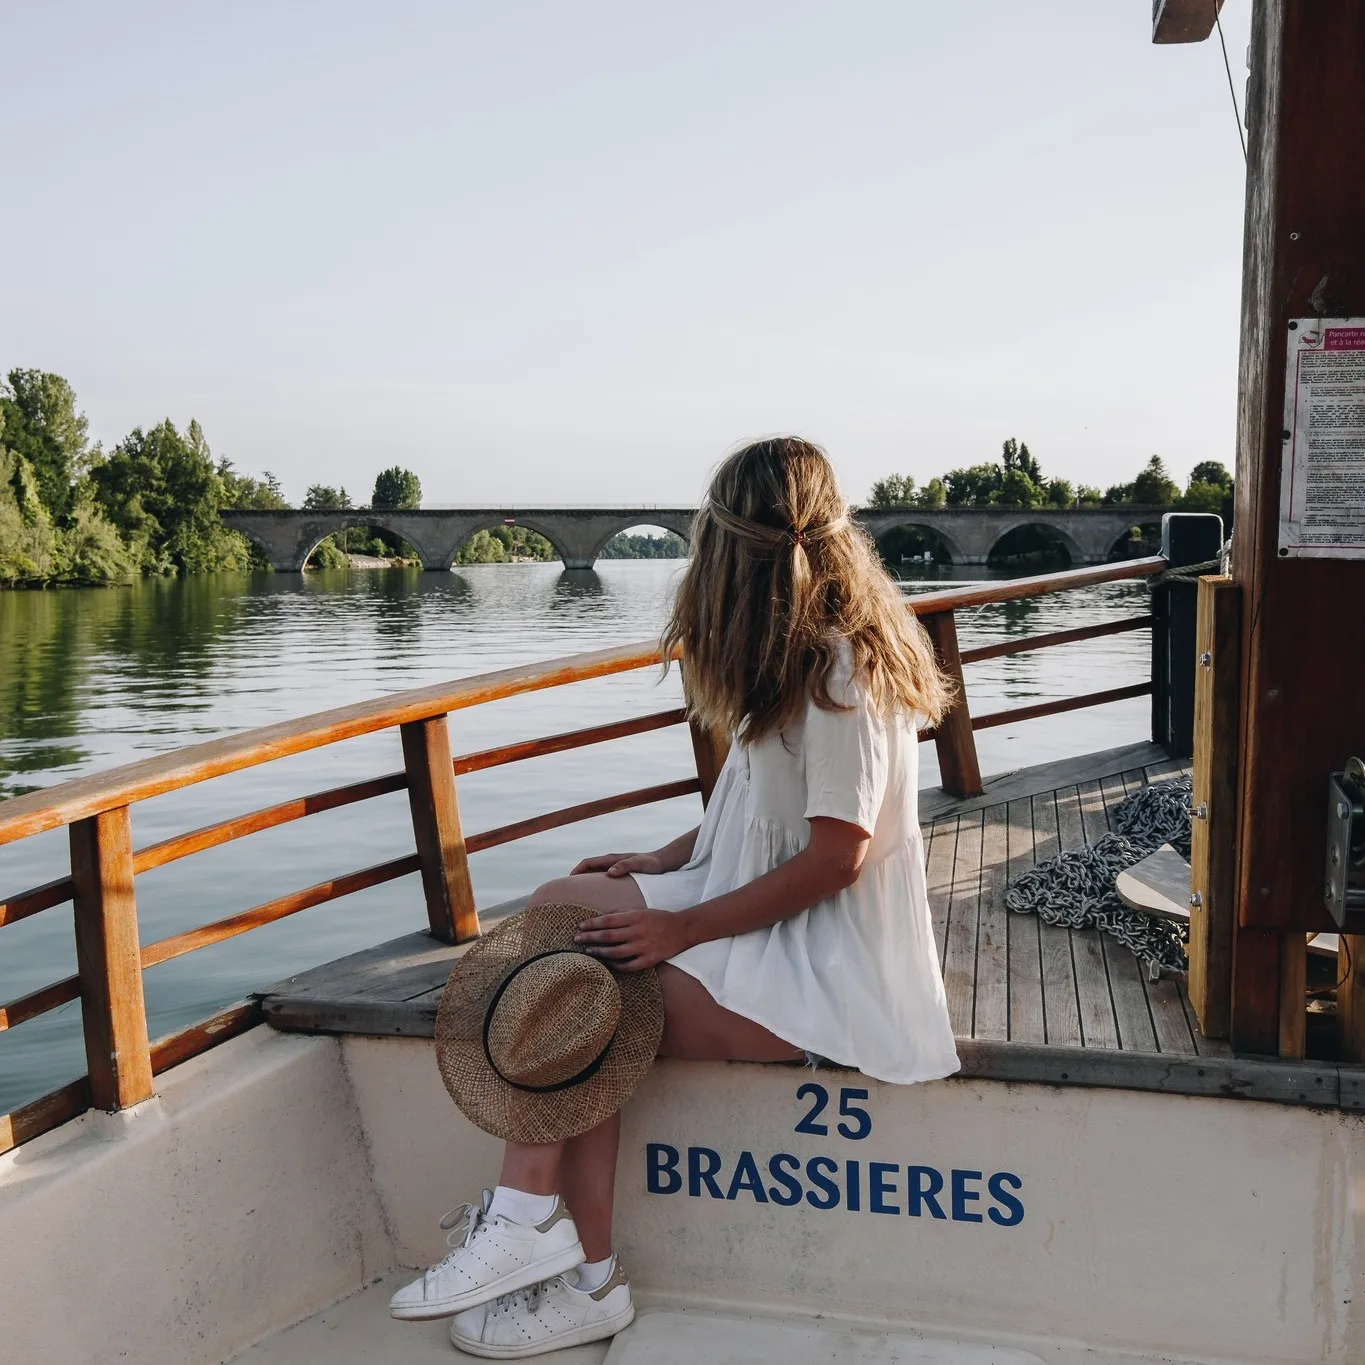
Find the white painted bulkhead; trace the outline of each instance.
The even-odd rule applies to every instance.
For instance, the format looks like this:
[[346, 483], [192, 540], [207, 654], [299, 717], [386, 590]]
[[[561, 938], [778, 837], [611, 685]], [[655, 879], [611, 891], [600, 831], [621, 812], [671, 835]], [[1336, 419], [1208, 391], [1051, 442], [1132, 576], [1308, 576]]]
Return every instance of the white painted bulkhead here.
[[[1365, 1120], [1336, 1111], [1122, 1091], [960, 1080], [900, 1089], [843, 1071], [661, 1062], [627, 1109], [618, 1190], [618, 1242], [641, 1301], [823, 1314], [1026, 1348], [1059, 1365], [1147, 1360], [1348, 1365], [1365, 1359]], [[438, 1216], [495, 1179], [498, 1148], [452, 1109], [425, 1040], [283, 1036], [262, 1027], [162, 1076], [158, 1098], [123, 1116], [89, 1115], [0, 1157], [0, 1243], [9, 1249], [0, 1288], [1, 1357], [14, 1365], [215, 1362], [369, 1284], [392, 1265], [424, 1264], [445, 1250]], [[405, 1325], [385, 1323], [400, 1363]]]

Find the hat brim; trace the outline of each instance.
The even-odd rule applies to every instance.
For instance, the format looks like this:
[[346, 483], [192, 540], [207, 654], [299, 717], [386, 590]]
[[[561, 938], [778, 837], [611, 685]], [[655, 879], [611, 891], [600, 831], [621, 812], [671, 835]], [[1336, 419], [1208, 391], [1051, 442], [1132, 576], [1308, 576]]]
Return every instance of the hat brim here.
[[437, 1063], [444, 1083], [457, 1107], [480, 1129], [505, 1140], [526, 1143], [555, 1143], [586, 1132], [612, 1116], [635, 1089], [653, 1061], [662, 1036], [664, 1017], [662, 993], [655, 970], [613, 973], [621, 999], [617, 1029], [598, 1069], [584, 1081], [557, 1091], [539, 1094], [510, 1084], [493, 1069], [484, 1047], [484, 1020], [490, 1002], [509, 971], [526, 958], [557, 949], [578, 951], [573, 939], [582, 921], [601, 912], [587, 907], [560, 903], [534, 906], [492, 927], [456, 963], [441, 996], [435, 1030]]

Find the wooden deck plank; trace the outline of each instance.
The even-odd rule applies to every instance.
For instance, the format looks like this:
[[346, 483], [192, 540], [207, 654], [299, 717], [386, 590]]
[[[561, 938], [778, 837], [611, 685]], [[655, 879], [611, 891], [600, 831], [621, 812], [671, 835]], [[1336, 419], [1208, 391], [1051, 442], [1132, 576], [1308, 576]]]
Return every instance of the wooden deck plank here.
[[926, 880], [931, 912], [931, 921], [941, 969], [943, 964], [952, 891], [952, 880], [959, 824], [957, 816], [935, 822], [930, 828], [930, 840], [926, 858]]
[[[1081, 1025], [1082, 1046], [1087, 1047], [1118, 1048], [1119, 1036], [1110, 991], [1101, 933], [1093, 929], [1071, 931], [1072, 955], [1075, 969], [1078, 1009]], [[1096, 784], [1092, 789], [1071, 787], [1057, 792], [1058, 835], [1063, 849], [1080, 849], [1088, 844], [1085, 810], [1089, 806], [1090, 825], [1098, 830], [1102, 825], [1102, 815], [1097, 813], [1096, 806], [1102, 811], [1102, 801]]]
[[949, 1014], [955, 1036], [971, 1038], [973, 1026], [977, 930], [981, 877], [982, 814], [975, 813], [962, 817], [959, 825], [952, 879], [952, 891], [947, 924], [943, 972]]
[[997, 805], [983, 812], [974, 1012], [972, 1037], [1002, 1041], [1010, 1037], [1010, 999], [1008, 945], [1009, 925], [1003, 898], [1008, 872], [1008, 806]]
[[[1045, 1043], [1047, 1039], [1044, 1007], [1042, 961], [1039, 933], [1042, 921], [1034, 914], [1012, 914], [1006, 911], [1007, 961], [1009, 996], [1009, 1036], [1011, 1040], [1029, 1043]], [[1033, 799], [1023, 798], [1010, 802], [1006, 808], [1007, 826], [1007, 852], [1006, 879], [1012, 879], [1035, 865], [1034, 850]]]
[[1148, 742], [1140, 742], [1090, 754], [1010, 771], [983, 778], [983, 794], [970, 798], [956, 798], [939, 788], [924, 788], [919, 791], [919, 819], [923, 825], [946, 815], [962, 815], [1013, 800], [1051, 792], [1059, 788], [1093, 780], [1113, 773], [1162, 762], [1169, 762], [1162, 747]]
[[[1071, 929], [1050, 925], [1038, 920], [1038, 928], [1046, 1039], [1049, 1045], [1080, 1047], [1084, 1041], [1081, 1028]], [[1049, 794], [1032, 798], [1034, 853], [1036, 862], [1045, 862], [1060, 851], [1058, 817], [1055, 795]]]
[[[1144, 983], [1145, 970], [1132, 951], [1120, 943], [1111, 934], [1102, 934], [1102, 941], [1121, 1047], [1128, 1050], [1157, 1051], [1157, 1040]], [[1128, 796], [1128, 786], [1121, 774], [1103, 780], [1098, 784], [1107, 831], [1112, 829], [1115, 810]]]

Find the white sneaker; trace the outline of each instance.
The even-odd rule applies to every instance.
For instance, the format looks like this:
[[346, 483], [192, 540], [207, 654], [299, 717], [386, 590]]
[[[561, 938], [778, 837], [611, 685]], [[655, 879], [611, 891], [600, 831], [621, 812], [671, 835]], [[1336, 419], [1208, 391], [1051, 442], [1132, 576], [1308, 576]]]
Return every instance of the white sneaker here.
[[389, 1305], [393, 1317], [406, 1320], [422, 1320], [449, 1316], [582, 1265], [585, 1258], [576, 1228], [562, 1200], [557, 1196], [552, 1214], [536, 1225], [520, 1225], [503, 1217], [487, 1215], [492, 1195], [485, 1189], [481, 1206], [465, 1204], [441, 1220], [441, 1227], [450, 1231], [446, 1241], [454, 1250], [418, 1280], [395, 1293]]
[[534, 1286], [510, 1293], [456, 1315], [449, 1330], [452, 1342], [460, 1350], [481, 1357], [503, 1359], [522, 1358], [611, 1337], [629, 1325], [635, 1316], [628, 1279], [615, 1257], [607, 1281], [595, 1291], [580, 1290], [563, 1276], [556, 1276]]

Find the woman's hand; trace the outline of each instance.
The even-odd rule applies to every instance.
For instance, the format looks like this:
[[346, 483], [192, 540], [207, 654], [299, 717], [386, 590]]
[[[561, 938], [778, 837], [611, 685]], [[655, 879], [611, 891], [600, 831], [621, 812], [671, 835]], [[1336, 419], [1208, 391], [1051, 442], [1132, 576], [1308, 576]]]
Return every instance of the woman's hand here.
[[621, 877], [633, 872], [656, 874], [671, 870], [657, 852], [645, 853], [612, 853], [585, 858], [573, 868], [570, 875], [604, 871], [610, 877]]
[[673, 957], [691, 945], [684, 912], [639, 909], [601, 915], [585, 920], [574, 938], [589, 953], [624, 971], [641, 971]]

